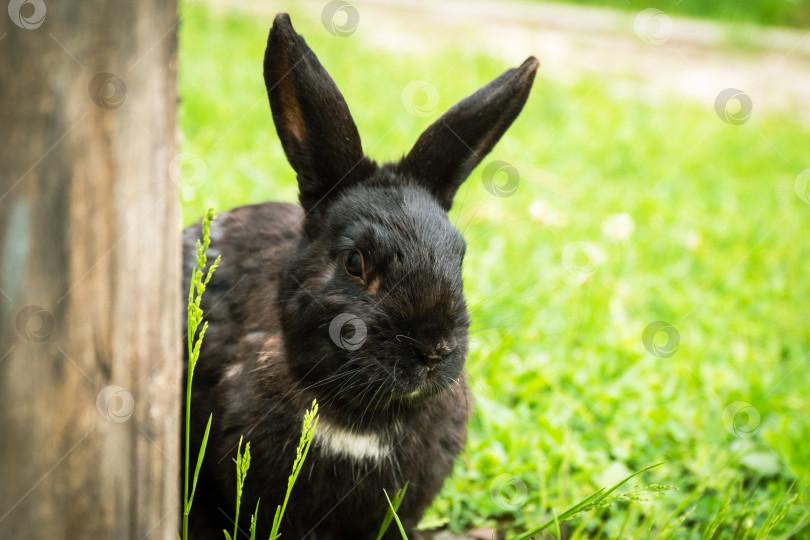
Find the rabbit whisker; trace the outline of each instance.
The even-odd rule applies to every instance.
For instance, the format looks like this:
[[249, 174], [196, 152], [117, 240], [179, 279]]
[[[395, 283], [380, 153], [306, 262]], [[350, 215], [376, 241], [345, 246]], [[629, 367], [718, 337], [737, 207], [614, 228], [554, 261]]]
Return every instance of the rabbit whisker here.
[[408, 339], [416, 343], [421, 346], [423, 345], [422, 342], [403, 334], [397, 334], [394, 338], [398, 340], [396, 341], [401, 341], [399, 338], [401, 337], [407, 339]]

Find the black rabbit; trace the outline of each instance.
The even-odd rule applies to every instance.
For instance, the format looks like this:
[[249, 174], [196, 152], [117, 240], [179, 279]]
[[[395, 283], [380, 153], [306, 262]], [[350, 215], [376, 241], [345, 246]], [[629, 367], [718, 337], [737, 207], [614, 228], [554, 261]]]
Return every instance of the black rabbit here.
[[[235, 491], [234, 457], [240, 436], [251, 442], [252, 460], [243, 495], [241, 528], [246, 531], [259, 496], [258, 535], [266, 539], [276, 506], [283, 500], [305, 411], [317, 397], [321, 416], [311, 449], [281, 525], [284, 539], [374, 539], [388, 507], [383, 491], [393, 494], [407, 482], [409, 487], [398, 514], [411, 539], [422, 514], [439, 491], [464, 443], [471, 403], [464, 372], [469, 321], [462, 289], [462, 265], [466, 242], [446, 217], [457, 189], [520, 113], [530, 91], [539, 62], [533, 56], [457, 104], [425, 131], [401, 162], [379, 165], [363, 155], [360, 137], [341, 93], [301, 36], [296, 34], [286, 13], [277, 16], [270, 32], [264, 62], [264, 75], [275, 125], [287, 158], [298, 175], [301, 206], [273, 202], [242, 207], [220, 215], [213, 224], [210, 256], [222, 255], [222, 261], [202, 301], [209, 327], [196, 370], [192, 395], [192, 457], [196, 454], [209, 412], [213, 414], [213, 426], [190, 521], [194, 538], [222, 538], [222, 529], [231, 529]], [[194, 261], [194, 240], [201, 235], [199, 225], [184, 231], [185, 291]], [[386, 538], [400, 537], [394, 524]]]

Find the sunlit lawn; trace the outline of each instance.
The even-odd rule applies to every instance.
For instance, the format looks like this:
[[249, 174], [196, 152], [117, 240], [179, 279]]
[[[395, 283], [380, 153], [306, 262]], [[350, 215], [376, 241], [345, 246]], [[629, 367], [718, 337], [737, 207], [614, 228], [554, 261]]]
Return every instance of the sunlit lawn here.
[[[717, 539], [757, 531], [794, 480], [800, 497], [778, 530], [785, 534], [807, 517], [807, 484], [810, 479], [809, 315], [810, 207], [797, 196], [794, 180], [809, 164], [810, 131], [787, 117], [753, 116], [739, 127], [722, 122], [712, 109], [664, 96], [653, 104], [615, 95], [610, 84], [587, 79], [568, 87], [547, 78], [542, 68], [524, 112], [488, 159], [509, 162], [520, 172], [518, 190], [510, 197], [496, 197], [485, 190], [480, 166], [461, 189], [451, 214], [469, 243], [464, 271], [466, 292], [473, 316], [468, 367], [476, 402], [467, 448], [427, 519], [460, 530], [499, 523], [515, 530], [547, 520], [597, 489], [652, 463], [668, 462], [643, 476], [640, 484], [667, 484], [678, 488], [580, 515], [568, 526], [583, 536], [631, 537], [666, 536], [668, 529], [679, 538], [700, 538], [714, 518], [718, 523]], [[203, 160], [184, 192], [184, 223], [198, 220], [208, 205], [221, 212], [238, 205], [269, 200], [295, 201], [296, 181], [276, 137], [263, 84], [261, 63], [270, 18], [214, 15], [199, 6], [182, 20], [180, 60], [182, 150]], [[293, 20], [345, 94], [370, 156], [382, 160], [398, 159], [441, 112], [510, 66], [474, 52], [450, 49], [424, 56], [393, 55], [366, 48], [358, 39], [334, 37], [321, 26], [318, 13], [293, 13]], [[427, 80], [439, 91], [439, 108], [429, 119], [411, 115], [402, 104], [402, 91], [411, 80]], [[641, 339], [646, 326], [659, 320], [670, 324], [680, 337], [675, 354], [650, 354]], [[668, 334], [659, 331], [654, 344], [665, 348]]]
[[635, 12], [650, 8], [661, 10], [668, 14], [731, 21], [735, 23], [807, 27], [810, 22], [810, 2], [803, 0], [776, 1], [772, 0], [714, 0], [710, 1], [698, 0], [627, 0], [568, 0], [566, 2], [615, 8]]

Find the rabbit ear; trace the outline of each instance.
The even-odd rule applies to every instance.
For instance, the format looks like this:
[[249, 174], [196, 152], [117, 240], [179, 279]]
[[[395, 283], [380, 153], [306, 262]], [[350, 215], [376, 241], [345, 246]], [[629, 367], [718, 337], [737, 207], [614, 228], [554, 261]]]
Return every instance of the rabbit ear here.
[[358, 131], [343, 97], [334, 82], [301, 36], [296, 33], [287, 14], [279, 13], [275, 19], [269, 35], [264, 61], [264, 76], [274, 122], [286, 156], [298, 175], [300, 202], [307, 213], [330, 193], [339, 191], [364, 177], [371, 162], [365, 159]]
[[400, 164], [400, 171], [412, 177], [431, 191], [445, 209], [450, 209], [456, 191], [471, 172], [490, 151], [521, 111], [530, 92], [539, 63], [535, 57], [528, 57], [520, 67], [507, 71], [473, 94], [459, 102], [441, 117], [420, 136], [413, 148]]

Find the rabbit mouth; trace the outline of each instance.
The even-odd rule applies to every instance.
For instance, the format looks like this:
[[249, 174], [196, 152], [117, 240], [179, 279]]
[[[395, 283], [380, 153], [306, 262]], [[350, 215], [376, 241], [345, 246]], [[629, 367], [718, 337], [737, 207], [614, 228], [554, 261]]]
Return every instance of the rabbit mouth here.
[[415, 373], [409, 385], [402, 384], [398, 382], [392, 394], [392, 398], [396, 400], [409, 402], [420, 401], [439, 394], [447, 389], [458, 380], [450, 376], [435, 367], [424, 367]]
[[377, 379], [374, 383], [368, 383], [363, 385], [351, 392], [342, 392], [335, 396], [327, 397], [319, 401], [328, 405], [334, 404], [339, 408], [345, 408], [365, 414], [374, 411], [381, 413], [400, 410], [403, 406], [409, 408], [420, 408], [428, 401], [436, 398], [458, 383], [461, 378], [460, 374], [451, 374], [439, 369], [429, 369], [425, 367], [405, 375], [398, 371], [395, 379], [390, 371], [386, 380]]

